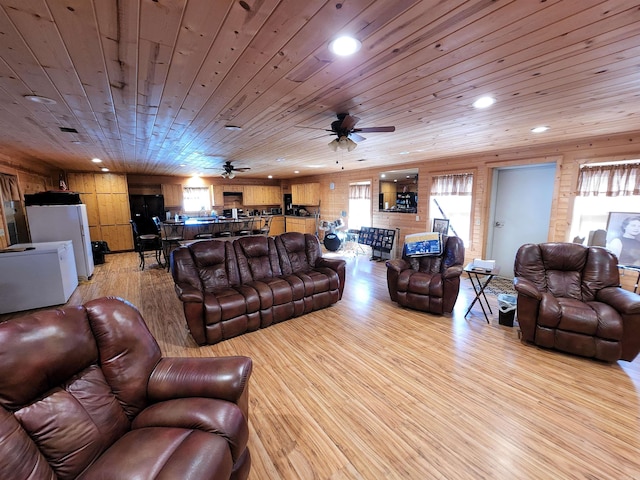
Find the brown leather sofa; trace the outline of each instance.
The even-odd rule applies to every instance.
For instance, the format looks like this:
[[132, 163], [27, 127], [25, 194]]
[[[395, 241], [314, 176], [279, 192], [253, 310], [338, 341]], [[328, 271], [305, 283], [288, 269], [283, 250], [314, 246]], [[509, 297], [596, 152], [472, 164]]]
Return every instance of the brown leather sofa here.
[[0, 324], [0, 479], [161, 479], [247, 479], [251, 462], [248, 447], [248, 383], [252, 368], [251, 359], [245, 357], [185, 358], [162, 357], [159, 347], [136, 308], [122, 300], [113, 297], [94, 300], [83, 306], [41, 311]]
[[465, 248], [462, 240], [457, 237], [442, 236], [442, 253], [438, 255], [411, 257], [404, 255], [402, 259], [387, 260], [386, 264], [387, 268], [387, 284], [391, 300], [404, 307], [436, 314], [451, 313], [457, 299], [459, 291], [460, 279], [463, 269]]
[[640, 350], [640, 296], [621, 288], [616, 256], [603, 247], [588, 247], [573, 243], [544, 243], [539, 244], [526, 244], [520, 247], [516, 255], [514, 269], [515, 274], [514, 285], [517, 292], [517, 316], [523, 341], [573, 354], [609, 362], [620, 360], [632, 361]]
[[195, 341], [200, 345], [212, 344], [332, 305], [341, 299], [344, 287], [346, 261], [339, 259], [323, 258], [319, 239], [314, 235], [290, 232], [275, 237], [257, 236], [240, 237], [232, 241], [214, 240], [203, 240], [178, 248], [171, 253], [170, 264], [177, 294], [183, 305], [186, 322]]

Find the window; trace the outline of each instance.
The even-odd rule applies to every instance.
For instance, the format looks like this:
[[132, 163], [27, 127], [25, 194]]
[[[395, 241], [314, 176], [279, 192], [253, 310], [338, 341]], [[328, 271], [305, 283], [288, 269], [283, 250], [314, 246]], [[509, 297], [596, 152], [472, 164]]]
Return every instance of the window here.
[[371, 186], [370, 182], [358, 182], [349, 185], [349, 210], [348, 229], [359, 230], [363, 227], [371, 227]]
[[207, 211], [211, 210], [212, 204], [208, 187], [183, 187], [183, 199], [185, 212], [199, 212], [203, 210]]
[[[637, 159], [632, 162], [627, 162], [585, 165], [580, 170], [578, 182], [578, 191], [574, 203], [574, 209], [570, 235], [575, 242], [590, 245], [594, 244], [594, 233], [599, 230], [606, 230], [610, 212], [628, 212], [632, 213], [640, 211], [640, 164]], [[605, 241], [606, 245], [611, 241], [613, 233], [609, 232]]]
[[471, 207], [473, 180], [473, 174], [466, 173], [464, 174], [456, 174], [437, 176], [433, 177], [432, 182], [430, 200], [430, 229], [434, 218], [449, 219], [449, 228], [448, 235], [455, 235], [462, 239], [465, 246], [470, 244]]

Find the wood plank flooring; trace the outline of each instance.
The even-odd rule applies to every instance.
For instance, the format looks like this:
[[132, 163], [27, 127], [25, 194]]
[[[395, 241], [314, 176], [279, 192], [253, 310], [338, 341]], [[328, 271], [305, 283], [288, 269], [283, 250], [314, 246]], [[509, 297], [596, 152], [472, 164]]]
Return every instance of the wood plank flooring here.
[[[466, 320], [463, 316], [472, 297], [471, 286], [465, 279], [453, 316], [438, 317], [400, 308], [388, 299], [384, 264], [363, 256], [349, 257], [344, 299], [332, 307], [212, 346], [198, 347], [188, 334], [170, 274], [152, 264], [140, 272], [135, 253], [107, 254], [105, 264], [97, 266], [93, 279], [82, 283], [68, 302], [75, 305], [103, 295], [119, 295], [138, 306], [166, 356], [248, 355], [254, 359], [254, 369], [250, 389], [250, 447], [253, 460], [250, 480], [340, 479], [640, 479], [640, 362], [621, 362], [610, 365], [524, 345], [517, 339], [517, 328], [499, 326], [495, 297], [491, 296], [494, 312], [489, 326], [476, 306]], [[19, 315], [0, 315], [0, 321]]]

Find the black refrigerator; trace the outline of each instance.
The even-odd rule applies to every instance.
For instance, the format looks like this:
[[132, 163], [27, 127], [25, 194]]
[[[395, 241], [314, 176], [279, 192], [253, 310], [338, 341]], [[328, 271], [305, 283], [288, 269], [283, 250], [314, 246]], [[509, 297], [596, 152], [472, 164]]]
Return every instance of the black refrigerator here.
[[129, 196], [131, 219], [136, 222], [138, 228], [139, 234], [152, 234], [157, 233], [157, 228], [152, 219], [156, 215], [161, 221], [165, 219], [166, 215], [164, 207], [164, 200], [163, 195], [147, 195], [135, 194]]

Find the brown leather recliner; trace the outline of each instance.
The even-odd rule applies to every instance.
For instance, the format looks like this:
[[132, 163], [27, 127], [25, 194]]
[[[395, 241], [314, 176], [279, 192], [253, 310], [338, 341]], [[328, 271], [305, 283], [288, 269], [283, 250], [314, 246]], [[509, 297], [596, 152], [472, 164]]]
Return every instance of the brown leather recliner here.
[[526, 244], [520, 247], [516, 255], [514, 269], [514, 285], [517, 292], [517, 316], [523, 341], [573, 354], [609, 362], [620, 360], [632, 361], [640, 350], [640, 296], [620, 288], [619, 274], [616, 256], [603, 247], [588, 247], [572, 243], [543, 243], [539, 244]]
[[252, 368], [251, 358], [243, 357], [194, 358], [165, 358], [136, 308], [123, 300], [111, 297], [94, 300], [83, 306], [41, 311], [0, 324], [0, 478], [71, 479], [175, 478], [180, 479], [247, 479], [251, 462], [248, 447], [248, 382]]
[[405, 307], [436, 314], [451, 313], [457, 299], [464, 260], [464, 244], [460, 238], [443, 236], [442, 241], [442, 254], [416, 257], [408, 257], [404, 255], [402, 259], [390, 260], [386, 261], [387, 271], [387, 284], [391, 300]]

